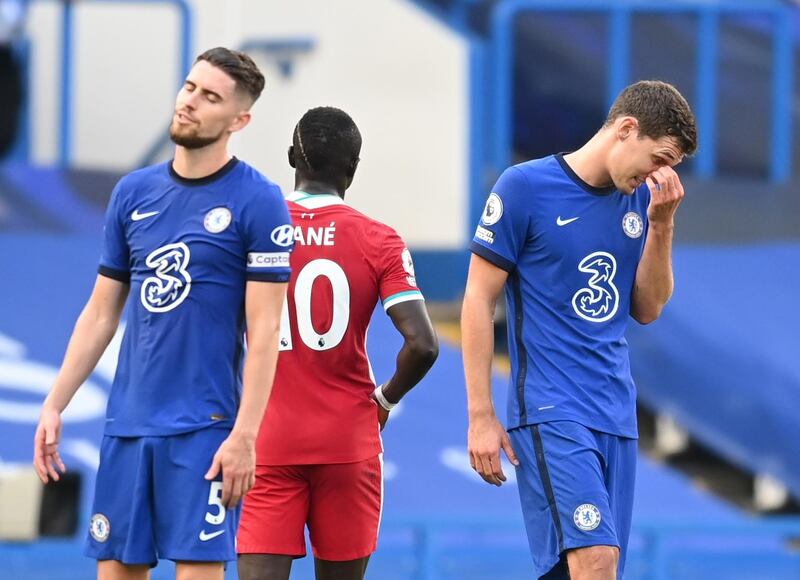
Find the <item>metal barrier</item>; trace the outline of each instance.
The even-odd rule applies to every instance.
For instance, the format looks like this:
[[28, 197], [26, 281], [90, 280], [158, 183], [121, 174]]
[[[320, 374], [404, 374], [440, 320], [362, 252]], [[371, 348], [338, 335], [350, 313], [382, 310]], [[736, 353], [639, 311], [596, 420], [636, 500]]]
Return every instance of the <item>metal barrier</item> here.
[[74, 11], [77, 4], [85, 2], [103, 2], [113, 4], [165, 4], [175, 6], [179, 13], [180, 61], [178, 87], [182, 84], [190, 68], [192, 56], [192, 11], [187, 0], [64, 0], [62, 18], [61, 59], [62, 76], [61, 80], [60, 105], [59, 162], [62, 167], [67, 167], [71, 162], [73, 125], [72, 106], [73, 84], [73, 53]]
[[699, 20], [697, 36], [698, 60], [696, 67], [697, 98], [696, 113], [702, 145], [697, 154], [695, 169], [699, 177], [714, 177], [716, 173], [717, 128], [716, 124], [718, 92], [717, 73], [719, 22], [722, 14], [758, 14], [770, 16], [772, 23], [773, 52], [770, 180], [774, 183], [787, 182], [791, 174], [791, 156], [793, 67], [792, 24], [790, 8], [786, 5], [753, 0], [713, 3], [691, 0], [681, 2], [645, 3], [635, 0], [620, 0], [602, 4], [592, 0], [504, 0], [496, 6], [492, 16], [492, 63], [496, 73], [492, 114], [496, 122], [492, 160], [495, 171], [500, 172], [510, 165], [513, 142], [513, 117], [512, 104], [514, 52], [514, 21], [523, 12], [575, 12], [605, 14], [609, 20], [609, 68], [607, 78], [607, 101], [609, 105], [629, 81], [629, 70], [631, 17], [636, 14], [688, 14], [697, 16]]
[[[772, 182], [786, 182], [791, 175], [793, 60], [791, 8], [783, 4], [754, 0], [714, 3], [691, 0], [667, 3], [642, 3], [636, 0], [617, 0], [609, 4], [600, 4], [592, 0], [503, 0], [495, 8], [492, 15], [490, 67], [495, 71], [494, 92], [489, 107], [494, 124], [491, 159], [493, 169], [497, 174], [510, 164], [513, 144], [512, 75], [514, 61], [513, 26], [518, 15], [527, 12], [587, 12], [605, 14], [609, 20], [609, 68], [607, 78], [607, 100], [609, 104], [629, 80], [630, 32], [632, 16], [636, 14], [692, 14], [698, 17], [698, 57], [696, 67], [697, 96], [696, 109], [702, 145], [696, 157], [695, 171], [699, 177], [712, 177], [716, 174], [717, 156], [717, 67], [720, 17], [725, 14], [765, 14], [773, 20], [772, 108], [770, 138], [771, 162], [769, 177]], [[192, 56], [192, 11], [187, 0], [65, 0], [63, 4], [61, 65], [62, 75], [60, 102], [59, 160], [61, 166], [70, 165], [73, 125], [72, 105], [74, 77], [73, 60], [74, 11], [80, 2], [96, 2], [138, 4], [165, 4], [175, 6], [179, 12], [180, 62], [179, 83], [189, 69]], [[465, 7], [476, 0], [466, 0], [454, 5], [454, 20], [465, 21]], [[478, 139], [472, 139], [474, 147]]]
[[[7, 157], [10, 161], [25, 162], [29, 159], [31, 145], [31, 107], [30, 98], [24, 98], [19, 111], [19, 116], [16, 139]], [[23, 94], [30, 95], [31, 91], [30, 67], [31, 49], [30, 41], [26, 38], [13, 41], [12, 47], [15, 57], [21, 65]]]
[[[725, 539], [748, 537], [756, 541], [773, 539], [785, 546], [787, 556], [797, 560], [797, 576], [791, 577], [800, 577], [800, 558], [793, 547], [800, 537], [800, 517], [775, 516], [760, 519], [738, 518], [714, 522], [700, 521], [677, 522], [659, 518], [649, 523], [634, 523], [632, 533], [643, 538], [645, 543], [643, 558], [647, 563], [647, 579], [652, 580], [671, 580], [669, 565], [682, 555], [668, 545], [671, 540], [700, 536], [704, 538]], [[495, 517], [454, 516], [443, 518], [413, 517], [387, 519], [382, 525], [383, 530], [410, 530], [414, 534], [415, 542], [416, 580], [437, 580], [441, 577], [439, 563], [444, 550], [439, 540], [444, 533], [469, 530], [489, 530], [524, 533], [521, 517]], [[712, 569], [717, 557], [734, 565], [737, 555], [730, 547], [727, 551], [709, 551], [700, 555]], [[763, 564], [763, 578], [775, 578], [782, 577], [771, 573], [770, 562], [766, 558]]]

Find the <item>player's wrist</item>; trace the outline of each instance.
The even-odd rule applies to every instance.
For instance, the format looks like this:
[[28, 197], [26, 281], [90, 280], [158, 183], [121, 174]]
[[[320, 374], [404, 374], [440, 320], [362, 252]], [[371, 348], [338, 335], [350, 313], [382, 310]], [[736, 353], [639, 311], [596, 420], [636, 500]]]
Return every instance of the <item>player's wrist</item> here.
[[487, 421], [496, 420], [496, 416], [493, 407], [489, 406], [488, 407], [470, 408], [468, 410], [468, 418], [470, 423]]
[[649, 225], [650, 230], [654, 232], [662, 232], [671, 233], [674, 229], [674, 218], [669, 218], [668, 220], [660, 221], [656, 221], [650, 220]]
[[54, 413], [60, 415], [64, 410], [65, 405], [61, 406], [54, 401], [48, 396], [43, 403], [41, 409], [41, 415]]
[[249, 443], [254, 443], [257, 438], [258, 432], [258, 428], [246, 427], [238, 426], [234, 426], [230, 433], [229, 437], [237, 439], [242, 440]]
[[379, 385], [373, 392], [373, 397], [376, 401], [383, 409], [387, 411], [391, 411], [399, 403], [393, 403], [388, 400], [383, 392], [383, 385]]

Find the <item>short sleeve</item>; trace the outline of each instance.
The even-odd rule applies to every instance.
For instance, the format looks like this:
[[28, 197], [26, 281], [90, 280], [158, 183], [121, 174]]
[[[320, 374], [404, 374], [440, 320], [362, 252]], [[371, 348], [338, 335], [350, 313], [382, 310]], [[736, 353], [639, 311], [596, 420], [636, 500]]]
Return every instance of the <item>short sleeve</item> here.
[[510, 272], [515, 268], [528, 235], [529, 219], [529, 200], [527, 179], [519, 168], [511, 167], [500, 176], [488, 198], [474, 237], [470, 247], [471, 251], [489, 261], [498, 267]]
[[402, 302], [414, 300], [424, 300], [423, 296], [417, 285], [414, 267], [410, 251], [397, 233], [390, 230], [380, 244], [381, 267], [379, 283], [379, 291], [384, 310]]
[[288, 282], [290, 275], [289, 257], [293, 246], [294, 232], [286, 203], [278, 186], [267, 186], [248, 205], [243, 213], [243, 230], [247, 264], [247, 280], [274, 282]]
[[122, 182], [119, 182], [113, 190], [106, 212], [104, 231], [104, 238], [98, 271], [101, 275], [124, 282], [130, 282], [130, 252], [123, 225], [125, 217], [124, 211]]

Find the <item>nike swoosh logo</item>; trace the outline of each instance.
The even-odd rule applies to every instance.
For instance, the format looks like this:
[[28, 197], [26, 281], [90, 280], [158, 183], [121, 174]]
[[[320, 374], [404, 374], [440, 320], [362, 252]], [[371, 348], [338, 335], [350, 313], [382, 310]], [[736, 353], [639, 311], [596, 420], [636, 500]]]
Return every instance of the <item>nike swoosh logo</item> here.
[[205, 530], [201, 530], [199, 537], [200, 541], [208, 541], [224, 533], [226, 530], [219, 530], [215, 532], [211, 533], [206, 533]]
[[160, 211], [155, 211], [140, 213], [138, 209], [135, 209], [130, 218], [134, 221], [139, 221], [158, 214]]
[[580, 216], [568, 219], [562, 219], [561, 216], [558, 216], [556, 222], [557, 226], [563, 226], [573, 222], [581, 218], [580, 217]]

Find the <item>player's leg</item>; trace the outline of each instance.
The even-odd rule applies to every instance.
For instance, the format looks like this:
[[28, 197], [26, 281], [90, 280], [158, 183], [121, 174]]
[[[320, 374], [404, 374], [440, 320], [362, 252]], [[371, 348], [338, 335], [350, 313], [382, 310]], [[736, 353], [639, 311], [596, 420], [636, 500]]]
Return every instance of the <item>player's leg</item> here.
[[637, 453], [637, 440], [618, 437], [608, 434], [595, 432], [595, 438], [598, 444], [598, 449], [604, 459], [604, 470], [606, 485], [609, 494], [610, 510], [614, 520], [617, 538], [620, 548], [613, 546], [594, 546], [568, 551], [569, 569], [573, 580], [587, 578], [613, 579], [622, 577], [633, 509], [633, 494], [635, 478]]
[[294, 558], [290, 556], [270, 554], [240, 554], [238, 558], [238, 570], [239, 580], [288, 580]]
[[603, 454], [606, 462], [606, 481], [611, 503], [611, 510], [615, 525], [619, 548], [618, 578], [622, 578], [624, 571], [633, 511], [636, 469], [638, 454], [638, 441], [634, 439], [619, 437], [603, 433], [599, 434]]
[[316, 580], [363, 580], [369, 559], [369, 555], [367, 557], [354, 560], [340, 562], [315, 559], [315, 574]]
[[[213, 455], [229, 433], [226, 429], [207, 428], [184, 434], [155, 438], [153, 468], [153, 511], [155, 523], [155, 540], [159, 558], [173, 560], [179, 569], [197, 569], [199, 574], [220, 570], [218, 578], [222, 579], [223, 562], [235, 560], [235, 537], [240, 508], [226, 509], [221, 502], [222, 481], [207, 481], [204, 476], [211, 464]], [[191, 562], [199, 562], [202, 566], [190, 567]]]
[[222, 562], [176, 562], [176, 580], [223, 580], [225, 570]]
[[[582, 580], [615, 578], [616, 569], [613, 554], [619, 545], [605, 481], [602, 456], [593, 431], [573, 422], [560, 421], [516, 429], [510, 432], [512, 444], [520, 460], [517, 477], [522, 509], [537, 578]], [[591, 547], [598, 548], [587, 552], [576, 552]]]
[[364, 461], [342, 464], [317, 465], [312, 468], [310, 510], [308, 524], [318, 580], [362, 580], [369, 558], [376, 548], [382, 508], [383, 488], [383, 476], [382, 455]]
[[100, 560], [97, 566], [97, 576], [98, 580], [148, 580], [150, 577], [150, 565], [127, 565], [115, 560]]
[[619, 549], [615, 546], [591, 546], [575, 549], [567, 551], [567, 562], [570, 576], [570, 580], [616, 580], [619, 557]]
[[245, 497], [238, 534], [238, 571], [240, 580], [288, 580], [293, 558], [305, 556], [305, 545], [304, 530], [309, 511], [310, 489], [307, 474], [308, 468], [304, 466], [257, 466], [255, 484]]
[[153, 542], [152, 499], [152, 441], [148, 438], [122, 438], [105, 436], [101, 445], [100, 460], [96, 481], [92, 513], [84, 554], [98, 560], [97, 575], [102, 580], [133, 579], [141, 580], [148, 577], [147, 570], [157, 562], [156, 548]]
[[623, 576], [625, 557], [630, 531], [633, 507], [633, 496], [638, 448], [636, 440], [614, 436], [606, 433], [594, 432], [599, 452], [604, 460], [604, 472], [606, 487], [609, 495], [610, 511], [614, 522], [619, 549], [615, 546], [593, 546], [571, 550], [566, 554], [572, 580], [592, 579], [599, 578], [612, 580]]

